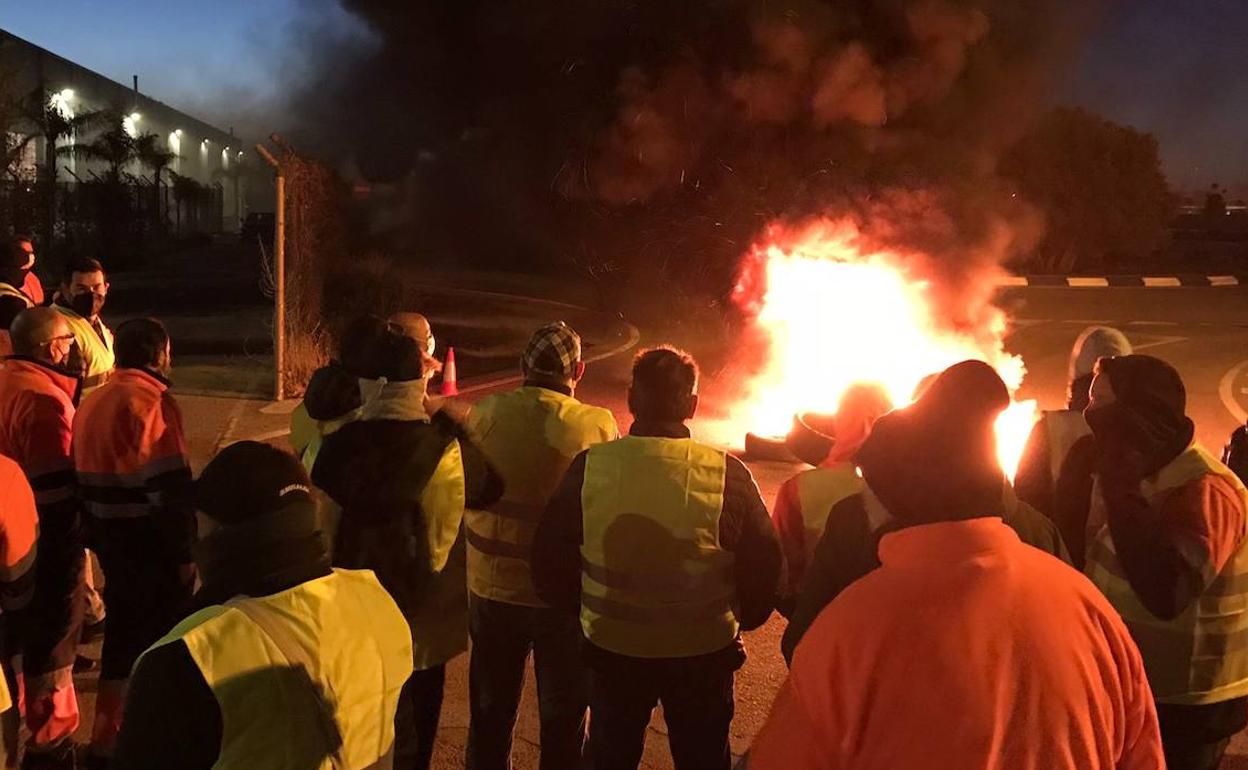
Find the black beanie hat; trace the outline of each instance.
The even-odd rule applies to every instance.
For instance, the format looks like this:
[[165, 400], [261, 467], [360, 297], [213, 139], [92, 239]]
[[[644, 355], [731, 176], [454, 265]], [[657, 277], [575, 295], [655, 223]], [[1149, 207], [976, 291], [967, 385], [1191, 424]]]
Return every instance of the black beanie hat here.
[[209, 462], [194, 485], [193, 498], [196, 508], [224, 526], [236, 525], [290, 507], [314, 506], [309, 477], [301, 463], [291, 454], [269, 445], [253, 441], [241, 441], [225, 447]]
[[338, 341], [339, 357], [343, 369], [357, 378], [375, 379], [381, 376], [379, 365], [381, 340], [386, 333], [387, 321], [375, 315], [363, 315], [354, 319], [347, 325]]
[[424, 369], [421, 344], [404, 334], [387, 329], [379, 341], [377, 367], [380, 376], [392, 382], [406, 382], [422, 379]]

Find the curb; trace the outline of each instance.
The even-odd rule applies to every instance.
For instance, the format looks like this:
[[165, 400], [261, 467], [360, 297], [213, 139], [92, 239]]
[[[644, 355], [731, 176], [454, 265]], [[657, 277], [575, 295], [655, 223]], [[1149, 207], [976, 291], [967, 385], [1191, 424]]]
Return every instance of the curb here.
[[1133, 287], [1142, 288], [1193, 287], [1234, 287], [1248, 284], [1248, 277], [1233, 275], [1212, 275], [1179, 274], [1158, 276], [1124, 275], [1090, 276], [1040, 275], [1022, 276], [1007, 276], [997, 281], [999, 287], [1079, 288]]

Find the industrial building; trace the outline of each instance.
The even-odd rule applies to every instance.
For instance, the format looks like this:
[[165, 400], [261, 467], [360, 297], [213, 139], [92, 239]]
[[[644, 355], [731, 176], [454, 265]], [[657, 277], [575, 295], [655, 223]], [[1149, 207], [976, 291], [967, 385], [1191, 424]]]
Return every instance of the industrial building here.
[[[214, 189], [219, 203], [221, 230], [235, 232], [246, 213], [246, 174], [237, 173], [246, 153], [241, 140], [229, 131], [213, 126], [141, 92], [137, 75], [132, 83], [124, 85], [0, 29], [0, 73], [7, 98], [15, 98], [42, 88], [53, 107], [67, 116], [104, 109], [122, 117], [125, 130], [133, 136], [154, 133], [167, 150], [177, 156], [168, 167], [171, 171]], [[25, 146], [11, 173], [32, 179], [45, 154], [45, 138], [37, 136]], [[91, 162], [64, 155], [57, 160], [57, 181], [71, 184], [99, 171]], [[32, 126], [23, 126], [19, 120], [7, 127], [9, 134], [38, 133]], [[58, 141], [58, 147], [80, 141], [89, 141], [90, 137], [71, 136]], [[150, 182], [152, 174], [138, 167], [127, 171]]]

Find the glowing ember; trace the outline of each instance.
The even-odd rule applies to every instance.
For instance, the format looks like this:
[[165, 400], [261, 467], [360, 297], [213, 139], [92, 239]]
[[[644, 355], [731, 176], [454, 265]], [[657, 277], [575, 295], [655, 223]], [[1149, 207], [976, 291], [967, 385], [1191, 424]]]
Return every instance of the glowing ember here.
[[[748, 384], [729, 422], [737, 429], [771, 437], [788, 432], [795, 412], [833, 412], [844, 389], [856, 380], [882, 383], [896, 404], [908, 404], [921, 379], [962, 360], [980, 359], [994, 366], [1013, 394], [1026, 372], [1022, 360], [1003, 351], [1007, 320], [1001, 309], [988, 305], [967, 316], [977, 319], [974, 328], [956, 325], [937, 310], [930, 283], [908, 271], [921, 262], [916, 255], [870, 249], [852, 222], [824, 220], [794, 232], [773, 226], [748, 257], [734, 294], [735, 301], [750, 314], [767, 343], [766, 363]], [[998, 453], [1003, 469], [1012, 477], [1035, 417], [1035, 401], [1014, 402], [997, 422]]]

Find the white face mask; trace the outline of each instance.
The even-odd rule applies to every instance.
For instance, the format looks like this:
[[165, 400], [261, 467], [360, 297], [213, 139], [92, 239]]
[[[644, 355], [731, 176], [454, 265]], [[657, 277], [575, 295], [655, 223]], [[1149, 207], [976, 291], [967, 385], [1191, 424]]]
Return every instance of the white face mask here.
[[426, 355], [432, 356], [434, 354], [436, 347], [436, 341], [433, 335], [431, 333], [427, 341], [427, 346]]
[[35, 255], [32, 251], [27, 262], [21, 269], [24, 270], [28, 270], [32, 269], [35, 262]]

